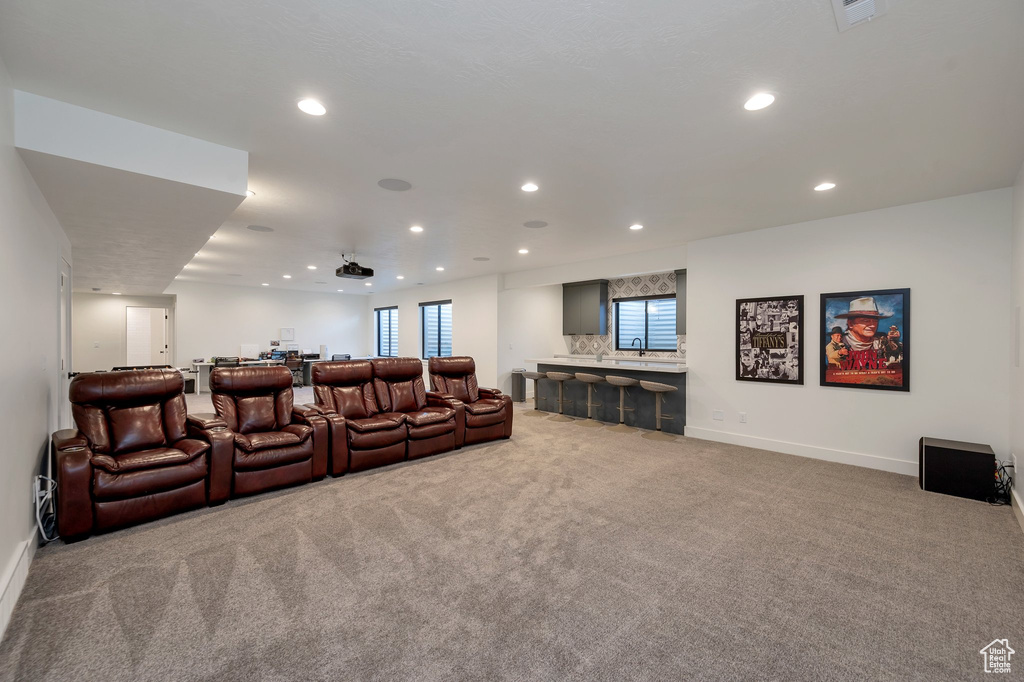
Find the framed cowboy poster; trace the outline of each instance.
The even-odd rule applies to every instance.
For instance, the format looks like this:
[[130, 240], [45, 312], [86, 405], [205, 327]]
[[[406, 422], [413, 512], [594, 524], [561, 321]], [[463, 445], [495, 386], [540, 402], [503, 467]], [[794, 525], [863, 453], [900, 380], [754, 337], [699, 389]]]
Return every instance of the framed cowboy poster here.
[[883, 390], [910, 391], [909, 359], [910, 355], [910, 289], [888, 289], [826, 294], [821, 295], [821, 331], [820, 385]]
[[803, 385], [803, 296], [782, 296], [776, 297], [737, 300], [737, 330], [736, 379], [740, 381], [751, 381]]

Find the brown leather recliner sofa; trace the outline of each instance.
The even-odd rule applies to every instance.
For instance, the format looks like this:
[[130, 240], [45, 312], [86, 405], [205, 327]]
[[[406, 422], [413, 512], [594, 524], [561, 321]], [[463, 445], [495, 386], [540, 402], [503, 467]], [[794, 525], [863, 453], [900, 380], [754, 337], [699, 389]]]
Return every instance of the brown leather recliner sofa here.
[[416, 358], [379, 358], [371, 361], [374, 372], [374, 388], [378, 404], [387, 412], [404, 414], [408, 432], [406, 458], [413, 459], [449, 451], [461, 446], [461, 406], [452, 404], [438, 395], [426, 391], [422, 375], [422, 362]]
[[267, 367], [216, 368], [211, 372], [210, 383], [214, 408], [233, 436], [234, 451], [231, 463], [232, 496], [238, 496], [321, 479], [327, 474], [329, 436], [327, 423], [313, 406], [294, 406], [291, 372], [284, 366]]
[[221, 419], [186, 417], [183, 376], [175, 370], [157, 370], [80, 374], [72, 380], [69, 392], [76, 429], [59, 430], [51, 437], [57, 475], [57, 509], [58, 533], [66, 540], [82, 539], [91, 533], [139, 523], [208, 505], [223, 503], [230, 496], [232, 438]]
[[373, 366], [369, 360], [314, 363], [311, 369], [316, 405], [328, 422], [330, 434], [330, 473], [335, 477], [350, 471], [356, 471], [399, 462], [405, 459], [407, 431], [404, 414], [386, 413], [378, 406], [373, 385]]
[[350, 470], [357, 471], [448, 451], [462, 446], [464, 421], [461, 403], [427, 391], [423, 379], [422, 362], [416, 358], [379, 358], [371, 361], [364, 360], [315, 363], [311, 369], [317, 406], [330, 424], [331, 440], [330, 473], [336, 476]]
[[476, 376], [474, 358], [466, 356], [434, 357], [429, 359], [428, 369], [432, 389], [445, 398], [463, 403], [465, 413], [465, 429], [464, 444], [470, 444], [510, 437], [512, 432], [513, 409], [511, 399], [497, 389], [479, 387]]

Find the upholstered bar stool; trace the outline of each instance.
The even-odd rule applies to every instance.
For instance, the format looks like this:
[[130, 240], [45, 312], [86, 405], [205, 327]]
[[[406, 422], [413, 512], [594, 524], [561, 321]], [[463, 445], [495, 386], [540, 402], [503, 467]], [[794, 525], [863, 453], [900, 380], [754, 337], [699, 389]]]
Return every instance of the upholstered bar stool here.
[[524, 377], [533, 381], [534, 395], [534, 405], [533, 410], [525, 411], [523, 416], [538, 417], [545, 416], [539, 409], [539, 401], [548, 399], [539, 397], [538, 386], [539, 380], [547, 377], [546, 373], [542, 372], [532, 372], [528, 371], [524, 373]]
[[587, 419], [577, 421], [579, 426], [595, 427], [603, 425], [599, 421], [594, 419], [593, 412], [593, 408], [601, 406], [601, 404], [595, 403], [593, 401], [594, 390], [595, 384], [604, 382], [605, 378], [601, 376], [587, 373], [578, 373], [574, 374], [576, 379], [587, 384]]
[[620, 395], [619, 404], [619, 424], [608, 429], [608, 430], [627, 433], [636, 432], [635, 428], [625, 425], [624, 420], [624, 415], [626, 411], [635, 411], [634, 408], [629, 408], [625, 407], [625, 394], [626, 388], [638, 385], [640, 383], [637, 379], [629, 377], [616, 375], [609, 375], [605, 377], [609, 384], [618, 387]]
[[550, 421], [565, 422], [576, 421], [568, 416], [564, 415], [563, 410], [563, 404], [573, 401], [564, 399], [564, 382], [573, 379], [574, 375], [569, 373], [548, 371], [545, 376], [551, 380], [558, 382], [558, 414], [549, 418]]
[[675, 437], [670, 434], [663, 433], [661, 429], [661, 423], [663, 419], [673, 419], [673, 416], [662, 416], [662, 401], [664, 393], [670, 392], [678, 390], [677, 387], [661, 383], [641, 380], [640, 383], [641, 387], [648, 391], [655, 393], [656, 401], [656, 431], [642, 434], [643, 438], [651, 440], [668, 441], [675, 440]]

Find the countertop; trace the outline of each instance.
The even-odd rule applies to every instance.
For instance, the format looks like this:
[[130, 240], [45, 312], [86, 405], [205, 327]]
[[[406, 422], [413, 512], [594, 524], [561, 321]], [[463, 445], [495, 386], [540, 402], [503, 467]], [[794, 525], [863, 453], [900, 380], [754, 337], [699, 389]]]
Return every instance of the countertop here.
[[593, 358], [582, 357], [578, 358], [573, 357], [527, 358], [525, 362], [542, 364], [603, 369], [610, 369], [668, 373], [678, 374], [687, 372], [686, 362], [673, 362], [660, 359], [656, 361], [625, 357], [606, 357], [600, 361]]

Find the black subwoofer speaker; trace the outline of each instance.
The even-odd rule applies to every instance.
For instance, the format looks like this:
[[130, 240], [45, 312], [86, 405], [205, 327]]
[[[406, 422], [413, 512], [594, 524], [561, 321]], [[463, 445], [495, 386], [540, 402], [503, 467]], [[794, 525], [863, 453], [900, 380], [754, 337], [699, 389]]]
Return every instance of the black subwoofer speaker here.
[[994, 495], [996, 466], [994, 451], [987, 445], [923, 437], [919, 441], [919, 482], [923, 490], [979, 500], [986, 500]]

